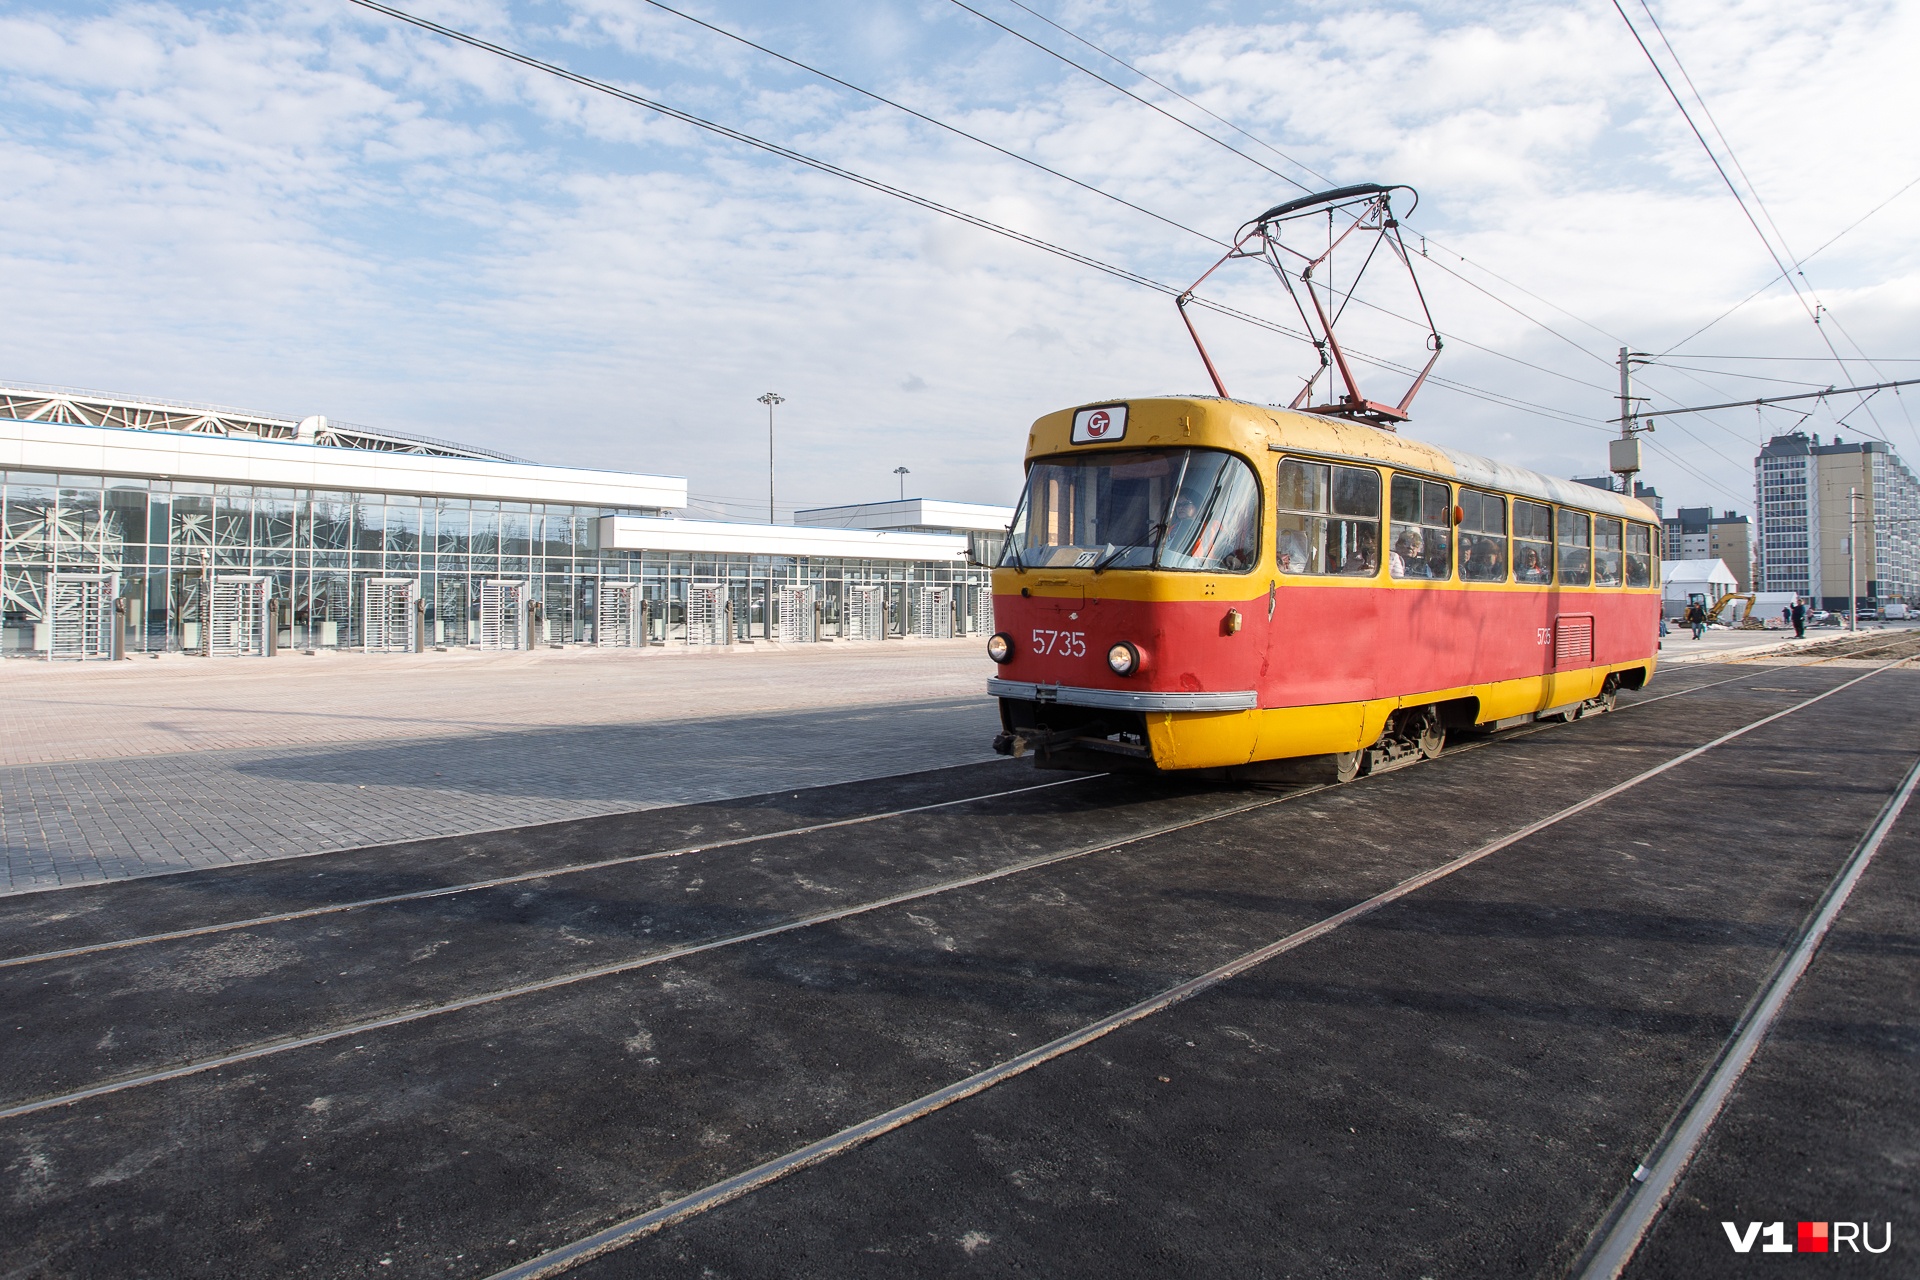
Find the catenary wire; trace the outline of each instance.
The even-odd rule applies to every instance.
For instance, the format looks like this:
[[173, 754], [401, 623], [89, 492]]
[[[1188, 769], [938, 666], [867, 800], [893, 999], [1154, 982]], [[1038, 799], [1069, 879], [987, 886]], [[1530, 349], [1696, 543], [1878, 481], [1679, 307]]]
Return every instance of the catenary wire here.
[[[1005, 157], [1021, 162], [1087, 191], [1113, 201], [1171, 227], [1204, 240], [1217, 247], [1228, 247], [1225, 242], [1151, 209], [1104, 190], [1019, 154], [944, 121], [846, 80], [803, 61], [777, 51], [667, 5], [661, 0], [642, 0], [646, 4], [843, 88], [985, 147]], [[1550, 376], [1573, 382], [1585, 388], [1605, 393], [1608, 389], [1596, 384], [1475, 342], [1455, 332], [1444, 332], [1442, 336], [1447, 340]], [[1448, 268], [1444, 263], [1434, 263], [1436, 267], [1530, 322], [1539, 326], [1593, 358], [1606, 362], [1530, 315]], [[1364, 308], [1417, 327], [1425, 327], [1423, 322], [1363, 299], [1350, 299]], [[1155, 84], [1161, 83], [1121, 60], [1114, 60]], [[1275, 150], [1276, 154], [1294, 163], [1300, 163]], [[1050, 25], [1059, 26], [1042, 17]], [[1088, 45], [1099, 52], [1098, 46]], [[1247, 133], [1235, 126], [1237, 132]]]
[[[1015, 6], [1031, 14], [1043, 22], [1112, 61], [1145, 80], [1152, 83], [1213, 118], [1227, 124], [1237, 132], [1258, 142], [1258, 138], [1245, 129], [1231, 123], [1175, 89], [1152, 77], [1110, 51], [1059, 23], [1039, 13], [1018, 0], [1008, 0]], [[1507, 308], [1528, 322], [1542, 329], [1557, 340], [1573, 348], [1585, 356], [1611, 368], [1614, 364], [1604, 356], [1592, 351], [1579, 342], [1538, 318], [1450, 268], [1443, 262], [1436, 260], [1429, 254], [1422, 254], [1426, 260], [1467, 287], [1474, 289], [1496, 303]], [[1477, 263], [1473, 263], [1463, 255], [1431, 237], [1422, 236], [1424, 242], [1456, 257], [1462, 264], [1471, 266], [1514, 288], [1568, 316], [1588, 328], [1622, 345], [1626, 345], [1623, 340], [1597, 325], [1534, 293]], [[1492, 352], [1495, 354], [1542, 372], [1574, 382], [1591, 389], [1606, 393], [1609, 389], [1561, 372], [1546, 369], [1542, 366], [1500, 353]], [[1019, 37], [1059, 60], [1066, 65], [1082, 72], [1103, 83], [1111, 86], [1112, 82], [1092, 72], [1080, 64], [1038, 44], [1023, 35]], [[956, 5], [1004, 30], [1008, 30], [1004, 25], [987, 18], [959, 0], [953, 0]], [[1710, 390], [1719, 390], [1689, 373], [1683, 375], [1693, 382]], [[1721, 458], [1743, 468], [1748, 464], [1728, 458], [1724, 453], [1714, 450]], [[1333, 180], [1310, 169], [1306, 171], [1327, 183]], [[1464, 344], [1484, 351], [1488, 349], [1463, 339], [1456, 339]], [[1269, 150], [1285, 159], [1295, 163], [1292, 159], [1269, 145]], [[1226, 146], [1218, 139], [1199, 131], [1217, 144]], [[1246, 155], [1236, 148], [1225, 147], [1237, 155]], [[1643, 382], [1651, 390], [1659, 390], [1650, 382]], [[1726, 492], [1725, 487], [1712, 482], [1721, 492]], [[1671, 456], [1671, 451], [1662, 451]], [[1407, 317], [1396, 317], [1406, 321]], [[1685, 432], [1691, 436], [1692, 432]]]
[[[1072, 39], [1138, 76], [1149, 83], [1151, 83], [1212, 118], [1225, 124], [1236, 132], [1248, 138], [1265, 147], [1274, 154], [1291, 163], [1300, 164], [1300, 167], [1322, 181], [1327, 182], [1333, 181], [1311, 169], [1270, 145], [1265, 143], [1250, 132], [1235, 124], [1200, 104], [1171, 86], [1149, 75], [1137, 67], [1100, 45], [1090, 40], [1060, 23], [1040, 13], [1019, 0], [1008, 0], [1014, 6], [1030, 14], [1044, 23]], [[1444, 263], [1436, 261], [1428, 254], [1422, 254], [1427, 260], [1468, 287], [1475, 289], [1497, 303], [1507, 307], [1518, 315], [1541, 328], [1557, 339], [1573, 347], [1589, 357], [1607, 365], [1611, 366], [1612, 362], [1600, 355], [1584, 347], [1584, 345], [1574, 340], [1521, 309], [1501, 298], [1495, 294], [1447, 267]], [[1627, 345], [1617, 336], [1568, 310], [1555, 304], [1539, 295], [1520, 286], [1502, 276], [1479, 264], [1473, 263], [1463, 255], [1459, 254], [1447, 246], [1429, 237], [1423, 237], [1424, 242], [1440, 249], [1444, 252], [1451, 253], [1465, 265], [1471, 265], [1477, 270], [1483, 271], [1510, 287], [1514, 288], [1568, 316], [1577, 322], [1621, 345]], [[1113, 86], [1111, 81], [1099, 76], [1080, 64], [1059, 54], [1055, 51], [1040, 45], [1025, 36], [1020, 36], [1021, 39], [1062, 62], [1066, 65], [1080, 71], [1118, 90], [1118, 86]], [[1816, 254], [1832, 243], [1862, 221], [1869, 217], [1887, 202], [1882, 202], [1882, 206], [1876, 206], [1876, 209], [1871, 211], [1861, 219], [1857, 221], [1814, 251]], [[980, 14], [968, 5], [960, 4], [960, 0], [953, 0], [957, 5], [989, 22], [1003, 30], [1011, 30], [1002, 24], [993, 21]], [[1715, 389], [1712, 385], [1693, 375], [1693, 371], [1682, 370], [1682, 373], [1688, 380], [1711, 390]], [[1831, 342], [1822, 331], [1822, 342], [1827, 345], [1835, 360], [1839, 359], [1838, 352], [1833, 349]], [[1717, 121], [1713, 121], [1710, 112], [1707, 113], [1709, 118], [1717, 134], [1719, 131]], [[1202, 133], [1218, 145], [1225, 146], [1218, 138]], [[1664, 31], [1660, 31], [1662, 40], [1667, 43], [1670, 52], [1672, 52], [1671, 42], [1667, 42]], [[1235, 154], [1244, 156], [1245, 153], [1236, 148], [1226, 147]], [[1555, 376], [1566, 377], [1570, 380], [1577, 382], [1581, 381], [1568, 375], [1555, 373]], [[1649, 390], [1659, 390], [1650, 383], [1643, 380], [1643, 385], [1647, 386]], [[1680, 68], [1683, 76], [1687, 74], [1683, 64]], [[1842, 329], [1843, 335], [1848, 337], [1849, 342], [1852, 342], [1851, 335], [1845, 335], [1844, 327]], [[1654, 64], [1657, 74], [1660, 70], [1656, 60]], [[1674, 54], [1677, 66], [1679, 63], [1677, 52]], [[1702, 98], [1702, 108], [1706, 111], [1706, 104]], [[1690, 77], [1688, 77], [1689, 88], [1693, 87]], [[1710, 158], [1712, 155], [1711, 147], [1707, 147]], [[1682, 104], [1681, 108], [1684, 116], [1686, 110]], [[1916, 432], [1916, 438], [1920, 440], [1920, 432]], [[1649, 60], [1653, 61], [1650, 51], [1648, 51]], [[1675, 95], [1676, 105], [1680, 105], [1677, 96]], [[1738, 165], [1737, 157], [1733, 157], [1737, 168]], [[1734, 463], [1744, 468], [1745, 463]], [[1582, 383], [1591, 388], [1594, 384]], [[1629, 29], [1632, 30], [1632, 23], [1628, 22]], [[1645, 44], [1641, 41], [1641, 47], [1645, 50]], [[1767, 214], [1770, 224], [1772, 215]], [[1904, 400], [1901, 407], [1905, 413]], [[1535, 369], [1540, 369], [1540, 366], [1532, 365]], [[1467, 343], [1466, 345], [1474, 346], [1478, 344]], [[1844, 362], [1841, 362], [1841, 368], [1845, 368]], [[1743, 178], [1745, 177], [1744, 170], [1741, 170]], [[1766, 238], [1762, 233], [1763, 244]], [[1621, 15], [1625, 20], [1625, 15], [1622, 11]], [[1605, 390], [1605, 388], [1595, 388], [1597, 390]], [[1635, 32], [1636, 41], [1639, 33]], [[1738, 199], [1737, 189], [1734, 193]], [[1020, 35], [1016, 31], [1011, 34]], [[1668, 92], [1672, 92], [1670, 84]], [[1816, 312], [1816, 328], [1818, 324]], [[1694, 94], [1698, 95], [1697, 87]], [[1649, 17], [1653, 16], [1649, 10]], [[1827, 315], [1832, 316], [1830, 310]], [[1836, 318], [1836, 327], [1839, 323]], [[1857, 349], [1859, 344], [1854, 343]], [[1689, 125], [1692, 122], [1689, 117]], [[1731, 148], [1728, 152], [1731, 156]], [[1868, 413], [1871, 417], [1871, 409]], [[1716, 422], [1714, 425], [1721, 426]], [[1719, 455], [1724, 458], [1725, 454]], [[1730, 190], [1732, 184], [1729, 182]], [[1686, 433], [1692, 435], [1691, 431]], [[1724, 135], [1721, 136], [1724, 142]], [[1766, 212], [1763, 206], [1763, 213]], [[1702, 138], [1703, 147], [1705, 145]], [[1911, 416], [1909, 422], [1911, 426]], [[1809, 257], [1814, 256], [1810, 253]], [[1656, 21], [1656, 30], [1658, 25]], [[1664, 73], [1662, 77], [1664, 82]], [[1127, 95], [1133, 97], [1134, 95]]]
[[[1222, 116], [1175, 88], [1019, 0], [1007, 0], [1011, 4], [1084, 46], [1122, 67], [1134, 75], [1193, 107], [1207, 116], [1288, 163], [1292, 164], [1324, 184], [1332, 186], [1336, 181], [1276, 147], [1227, 118]], [[1308, 191], [1304, 185], [1293, 182], [1301, 191]]]
[[[1097, 53], [1291, 164], [1295, 165], [1321, 182], [1331, 185], [1335, 180], [1282, 151], [1253, 133], [1104, 47], [1019, 0], [1006, 1], [1080, 44]], [[1516, 306], [1437, 261], [1434, 266], [1479, 292], [1583, 353], [1604, 363], [1610, 362]], [[1509, 286], [1557, 310], [1616, 342], [1620, 340], [1597, 326], [1479, 264], [1475, 263], [1439, 241], [1422, 233], [1423, 242], [1438, 248]], [[1061, 58], [1068, 65], [1092, 75], [1080, 64]], [[1060, 57], [1051, 50], [1046, 50], [1051, 56]], [[1244, 156], [1237, 148], [1227, 148]], [[1431, 262], [1430, 255], [1422, 254]]]
[[[497, 44], [456, 28], [371, 0], [348, 0], [358, 6], [487, 53], [647, 109], [708, 132], [1006, 238], [1169, 297], [1179, 297], [1185, 291], [1132, 270], [1009, 227], [808, 154]], [[1597, 426], [1582, 416], [1435, 375], [1428, 383], [1503, 406], [1526, 408], [1574, 425]], [[1308, 335], [1270, 319], [1196, 295], [1191, 304], [1300, 341], [1312, 341]], [[1346, 353], [1371, 366], [1413, 375], [1415, 370], [1349, 346]]]
[[[1920, 183], [1920, 176], [1917, 176], [1793, 265], [1796, 269], [1802, 267]], [[1782, 280], [1784, 276], [1775, 276], [1745, 298], [1667, 349], [1662, 355], [1671, 354], [1729, 317], [1762, 295]], [[1703, 357], [1695, 356], [1691, 358], [1746, 359], [1783, 359], [1787, 357]]]
[[[1752, 209], [1701, 130], [1657, 58], [1627, 14], [1619, 0], [1610, 0], [1630, 32], [1693, 134], [1739, 207], [1781, 274], [1787, 281], [1818, 333], [1844, 374], [1851, 377], [1845, 361], [1820, 322], [1821, 313], [1826, 309], [1815, 294], [1811, 305], [1793, 280], [1793, 271], [1782, 258], [1782, 251], [1789, 257], [1793, 257], [1783, 238], [1778, 249], [1762, 228]], [[1653, 23], [1681, 75], [1686, 78], [1689, 88], [1693, 86], [1682, 61], [1654, 19]], [[1767, 214], [1758, 192], [1753, 190], [1754, 202], [1771, 225], [1771, 215]], [[1694, 93], [1711, 124], [1711, 113], [1695, 88]], [[1728, 146], [1728, 158], [1738, 167], [1737, 158]], [[1640, 0], [1642, 6], [1652, 20], [1651, 9], [1644, 0]], [[1867, 415], [1879, 425], [1870, 407]], [[1916, 442], [1920, 444], [1920, 429], [1916, 429]], [[1863, 398], [1860, 405], [1867, 406], [1867, 401]], [[1807, 283], [1802, 274], [1801, 283]], [[1812, 292], [1810, 282], [1807, 291]], [[1713, 126], [1718, 133], [1717, 125]]]
[[1303, 192], [1310, 190], [1294, 179], [1178, 116], [1125, 87], [971, 6], [963, 0], [949, 0], [957, 7], [1044, 54], [1068, 65], [1179, 126], [1238, 156]]
[[1002, 156], [1033, 168], [1183, 232], [1224, 248], [1226, 243], [1206, 233], [1016, 152], [1000, 146], [982, 137], [799, 60], [656, 0], [642, 0], [648, 5], [862, 96], [988, 149]]

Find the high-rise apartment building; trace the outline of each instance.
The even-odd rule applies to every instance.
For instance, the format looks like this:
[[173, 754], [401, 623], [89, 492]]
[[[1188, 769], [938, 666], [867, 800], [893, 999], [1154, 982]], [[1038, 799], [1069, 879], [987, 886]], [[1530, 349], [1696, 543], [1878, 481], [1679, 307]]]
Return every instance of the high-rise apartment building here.
[[1735, 576], [1740, 591], [1752, 590], [1753, 558], [1748, 518], [1727, 510], [1717, 517], [1711, 507], [1681, 508], [1675, 516], [1663, 519], [1666, 559], [1677, 560], [1722, 559]]
[[1755, 461], [1760, 591], [1794, 592], [1812, 598], [1820, 608], [1849, 608], [1849, 534], [1858, 531], [1857, 592], [1860, 599], [1920, 601], [1920, 481], [1884, 441], [1820, 442], [1819, 437], [1797, 432], [1771, 439]]
[[1734, 574], [1738, 589], [1743, 592], [1752, 590], [1754, 578], [1754, 553], [1749, 519], [1729, 511], [1707, 521], [1707, 548], [1705, 558], [1722, 560]]

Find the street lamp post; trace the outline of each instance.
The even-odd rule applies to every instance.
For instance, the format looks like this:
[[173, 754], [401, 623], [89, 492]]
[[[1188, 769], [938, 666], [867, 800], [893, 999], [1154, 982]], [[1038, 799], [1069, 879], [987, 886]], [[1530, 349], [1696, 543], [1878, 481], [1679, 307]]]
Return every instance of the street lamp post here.
[[768, 412], [769, 486], [769, 525], [776, 523], [775, 516], [774, 428], [774, 406], [784, 402], [784, 397], [774, 392], [770, 391], [757, 398], [759, 403], [766, 404]]
[[906, 476], [910, 474], [910, 469], [904, 466], [900, 466], [895, 469], [894, 474], [899, 477], [900, 491], [900, 498], [904, 502], [904, 481]]

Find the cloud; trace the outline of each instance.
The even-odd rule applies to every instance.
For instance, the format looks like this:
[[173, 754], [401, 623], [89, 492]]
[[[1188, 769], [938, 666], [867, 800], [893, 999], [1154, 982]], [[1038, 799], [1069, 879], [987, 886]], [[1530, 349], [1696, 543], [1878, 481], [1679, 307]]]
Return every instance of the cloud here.
[[[1169, 299], [605, 97], [359, 11], [306, 2], [60, 4], [27, 0], [0, 19], [0, 154], [11, 188], [0, 214], [0, 325], [11, 377], [361, 420], [564, 462], [680, 473], [716, 499], [740, 492], [764, 455], [760, 391], [781, 389], [781, 491], [806, 506], [886, 495], [902, 457], [930, 495], [1007, 501], [1028, 421], [1066, 403], [1206, 385]], [[1066, 20], [1337, 182], [1382, 178], [1418, 185], [1422, 285], [1451, 341], [1438, 375], [1509, 399], [1503, 405], [1437, 384], [1421, 393], [1417, 434], [1563, 474], [1600, 468], [1618, 345], [1661, 351], [1763, 284], [1773, 267], [1611, 11], [1540, 4], [1296, 6], [1279, 22], [1131, 4], [1062, 7]], [[1219, 250], [628, 0], [513, 4], [423, 6], [502, 42], [1177, 286], [1195, 278]], [[948, 6], [810, 7], [735, 6], [738, 30], [1219, 238], [1293, 187]], [[1920, 171], [1920, 144], [1906, 128], [1920, 93], [1903, 65], [1920, 20], [1910, 5], [1815, 3], [1660, 6], [1661, 19], [1791, 246], [1804, 254]], [[1920, 231], [1907, 202], [1870, 221], [1807, 268], [1837, 326], [1874, 356], [1907, 355], [1920, 305]], [[1791, 418], [1747, 413], [1661, 426], [1649, 478], [1677, 497], [1725, 506], [1750, 492], [1753, 437]], [[1207, 337], [1237, 394], [1289, 398], [1314, 357], [1270, 335], [1208, 316]], [[1690, 350], [1815, 358], [1825, 351], [1802, 306], [1782, 287], [1739, 311]], [[1738, 398], [1776, 386], [1728, 375], [1754, 366], [1700, 360], [1644, 375], [1661, 404]], [[1354, 345], [1418, 363], [1418, 330], [1355, 310]], [[1286, 301], [1252, 273], [1218, 279], [1220, 297], [1286, 319]], [[1900, 402], [1873, 405], [1881, 427], [1920, 458]], [[1831, 359], [1766, 369], [1822, 385], [1843, 376]], [[1272, 169], [1313, 185], [1301, 167], [1239, 139]], [[1140, 91], [1193, 120], [1192, 110], [1141, 84]]]

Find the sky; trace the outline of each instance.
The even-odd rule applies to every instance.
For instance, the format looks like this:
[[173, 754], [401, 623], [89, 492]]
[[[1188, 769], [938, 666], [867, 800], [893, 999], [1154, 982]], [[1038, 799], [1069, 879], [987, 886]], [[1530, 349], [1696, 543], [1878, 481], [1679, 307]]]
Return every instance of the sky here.
[[[1045, 412], [1100, 399], [1209, 390], [1169, 297], [849, 181], [338, 0], [177, 3], [0, 2], [0, 379], [308, 415], [463, 441], [543, 462], [687, 476], [698, 513], [765, 519], [767, 415], [757, 396], [775, 390], [778, 510], [893, 497], [907, 495], [1011, 504], [1027, 425]], [[906, 192], [1179, 288], [1201, 275], [1249, 217], [1306, 189], [1373, 180], [1418, 189], [1404, 232], [1446, 349], [1405, 433], [1562, 476], [1604, 471], [1621, 345], [1658, 357], [1635, 376], [1656, 417], [1642, 476], [1668, 503], [1751, 511], [1754, 446], [1778, 431], [1884, 438], [1920, 465], [1920, 389], [1660, 419], [1659, 410], [1920, 375], [1920, 80], [1920, 6], [1870, 0], [1621, 1], [1729, 176], [1723, 178], [1612, 3], [1171, 3], [1155, 0], [950, 0], [686, 1], [673, 8], [993, 144], [964, 138], [640, 0], [401, 0], [397, 7]], [[1214, 314], [1196, 319], [1236, 398], [1287, 402], [1316, 363], [1310, 346]], [[1425, 360], [1404, 283], [1376, 272], [1341, 331], [1355, 348], [1402, 366]], [[1259, 315], [1289, 321], [1292, 304], [1251, 265], [1233, 264], [1203, 292]], [[1363, 366], [1363, 393], [1397, 402], [1405, 375]]]

